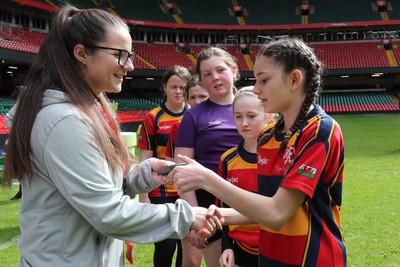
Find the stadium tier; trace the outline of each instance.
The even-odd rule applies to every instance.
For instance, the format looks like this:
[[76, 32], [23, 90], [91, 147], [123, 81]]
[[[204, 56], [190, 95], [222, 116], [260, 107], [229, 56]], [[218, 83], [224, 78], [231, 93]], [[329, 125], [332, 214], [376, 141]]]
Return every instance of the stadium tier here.
[[[317, 56], [321, 61], [325, 63], [325, 68], [329, 69], [348, 68], [361, 68], [384, 67], [390, 67], [389, 60], [386, 51], [383, 47], [381, 42], [377, 41], [373, 41], [371, 42], [356, 42], [334, 43], [320, 43], [312, 45]], [[399, 62], [399, 58], [397, 58], [397, 62]]]
[[[372, 68], [391, 67], [390, 59], [387, 52], [380, 41], [347, 41], [349, 42], [310, 43], [319, 59], [324, 63], [326, 69]], [[179, 50], [176, 45], [170, 44], [151, 44], [135, 43], [134, 46], [138, 56], [135, 65], [135, 69], [159, 69], [163, 70], [167, 69], [171, 66], [177, 64], [191, 69], [195, 69], [195, 59], [200, 51], [206, 47], [205, 45], [198, 45], [192, 44], [188, 53]], [[13, 50], [31, 53], [37, 53], [41, 42], [45, 39], [46, 34], [40, 32], [30, 31], [27, 29], [13, 27], [11, 32], [5, 31], [0, 32], [4, 39], [0, 41], [0, 47]], [[240, 50], [237, 45], [220, 45], [220, 47], [231, 53], [236, 58], [240, 71], [252, 71], [252, 65], [259, 50], [260, 45], [251, 45], [249, 54], [250, 62], [246, 61], [246, 56]], [[400, 61], [400, 52], [398, 48], [398, 41], [395, 46], [388, 51], [393, 51], [396, 67]]]
[[[178, 51], [175, 45], [157, 44], [134, 44], [135, 50], [137, 50], [138, 60], [136, 61], [140, 61], [140, 65], [146, 69], [167, 69], [175, 64], [183, 66], [193, 70], [194, 66], [194, 63], [184, 52]], [[135, 68], [139, 68], [139, 64], [137, 66], [135, 61]]]
[[[123, 123], [138, 122], [142, 121], [147, 112], [152, 109], [159, 105], [163, 100], [163, 96], [150, 96], [146, 97], [113, 97], [109, 99], [113, 103], [118, 103], [118, 109], [116, 115], [117, 120], [119, 123]], [[11, 97], [0, 97], [0, 134], [8, 134], [9, 130], [6, 125], [5, 120], [5, 115], [10, 109], [15, 102]]]
[[[400, 111], [400, 109], [386, 90], [371, 90], [373, 91], [358, 92], [354, 91], [348, 92], [323, 92], [318, 99], [318, 103], [327, 113], [344, 113], [349, 112], [353, 113], [362, 112], [375, 112]], [[160, 104], [163, 98], [159, 96], [153, 96], [151, 97], [116, 97], [110, 98], [110, 101], [114, 103], [118, 103], [118, 109], [116, 114], [118, 123], [138, 122], [142, 121], [147, 112]], [[9, 132], [4, 119], [5, 115], [14, 103], [14, 100], [10, 97], [0, 97], [0, 134], [6, 134]]]
[[322, 93], [318, 99], [318, 104], [320, 104], [326, 112], [331, 113], [341, 113], [350, 112], [354, 113], [361, 112], [400, 111], [400, 108], [396, 104], [393, 99], [386, 90], [380, 90], [378, 91], [372, 90], [361, 92], [357, 91], [345, 92], [342, 91], [338, 92], [326, 92]]
[[161, 8], [163, 8], [162, 1], [156, 0], [134, 1], [130, 0], [120, 0], [118, 1], [112, 1], [114, 6], [113, 11], [120, 16], [125, 18], [130, 19], [141, 21], [143, 20], [147, 21], [164, 22], [174, 23], [175, 21], [171, 14]]
[[10, 30], [4, 30], [0, 31], [0, 36], [2, 37], [0, 40], [0, 47], [13, 50], [37, 54], [39, 50], [41, 44], [47, 35], [46, 33], [39, 32], [30, 30], [26, 28], [10, 27]]
[[300, 14], [297, 14], [296, 11], [301, 1], [284, 0], [276, 1], [270, 1], [248, 0], [241, 3], [243, 8], [245, 9], [245, 13], [244, 18], [247, 25], [275, 25], [296, 24], [300, 24], [302, 23]]
[[[336, 75], [340, 80], [340, 75], [349, 73], [367, 75], [383, 72], [396, 73], [400, 62], [399, 35], [400, 31], [395, 26], [400, 24], [400, 4], [394, 1], [334, 0], [305, 0], [301, 1], [283, 0], [277, 1], [241, 0], [204, 0], [198, 1], [174, 0], [150, 0], [142, 1], [120, 0], [77, 0], [69, 2], [81, 8], [102, 8], [123, 18], [130, 24], [134, 48], [137, 54], [134, 64], [137, 76], [126, 82], [128, 90], [134, 87], [140, 90], [154, 89], [144, 85], [138, 77], [155, 76], [153, 87], [164, 71], [173, 65], [180, 65], [194, 71], [199, 52], [210, 45], [215, 45], [226, 50], [234, 56], [243, 75], [246, 79], [252, 76], [253, 65], [261, 45], [264, 41], [289, 35], [303, 38], [314, 50], [316, 55], [323, 63], [328, 75]], [[48, 20], [51, 13], [64, 4], [65, 0], [12, 0], [15, 5], [12, 11], [15, 18], [9, 21], [3, 19], [8, 8], [4, 4], [0, 4], [0, 9], [3, 20], [0, 24], [0, 48], [33, 54], [37, 54], [49, 27]], [[398, 101], [400, 95], [393, 94], [397, 102], [386, 92], [332, 92], [328, 90], [319, 97], [319, 102], [327, 112], [353, 112], [398, 111]], [[146, 112], [159, 104], [162, 99], [149, 97], [122, 97], [110, 99], [118, 104], [117, 118], [120, 123], [142, 120]], [[46, 16], [46, 28], [36, 29], [32, 25], [35, 14], [29, 6], [44, 10], [36, 19], [42, 19]], [[389, 88], [395, 90], [400, 77], [380, 87], [378, 79], [362, 88]], [[14, 101], [7, 99], [1, 99], [0, 106], [0, 114], [5, 114]], [[18, 9], [27, 10], [31, 16], [28, 27], [22, 21], [23, 12]], [[4, 125], [0, 124], [0, 131], [8, 131]], [[4, 79], [3, 84], [8, 86], [12, 82]], [[338, 88], [337, 79], [332, 86]], [[385, 7], [379, 6], [381, 2], [385, 3]], [[314, 37], [306, 40], [311, 33]], [[330, 36], [329, 42], [323, 38]], [[351, 35], [354, 29], [356, 38]], [[19, 16], [20, 24], [16, 23]], [[320, 33], [325, 37], [319, 38]]]
[[231, 1], [224, 0], [224, 1], [207, 0], [195, 1], [179, 0], [174, 1], [169, 1], [174, 4], [176, 8], [177, 14], [183, 23], [188, 24], [201, 24], [224, 25], [237, 25], [237, 21], [236, 17], [229, 14], [228, 8], [232, 6]]
[[337, 0], [333, 1], [325, 0], [313, 0], [315, 1], [310, 1], [310, 5], [313, 6], [314, 14], [309, 16], [309, 23], [343, 22], [366, 21], [374, 21], [381, 20], [381, 16], [379, 11], [373, 9], [372, 2], [374, 1], [354, 0], [349, 1], [347, 0]]
[[[70, 2], [79, 7], [84, 8], [96, 7], [105, 9], [124, 18], [137, 21], [147, 21], [173, 23], [198, 24], [221, 25], [241, 25], [235, 16], [237, 15], [243, 18], [246, 25], [288, 25], [301, 24], [305, 22], [302, 17], [306, 14], [308, 23], [332, 23], [343, 22], [376, 21], [386, 19], [400, 19], [400, 7], [397, 1], [385, 1], [385, 9], [381, 12], [377, 5], [377, 1], [353, 0], [320, 0], [298, 1], [289, 0], [271, 1], [248, 0], [244, 1], [221, 0], [217, 1], [213, 0], [190, 1], [184, 0], [167, 1], [153, 0], [140, 1], [124, 0], [75, 0]], [[37, 0], [33, 1], [17, 0], [16, 2], [29, 5], [36, 2], [53, 8], [64, 4], [65, 0]], [[306, 6], [305, 10], [301, 9]]]

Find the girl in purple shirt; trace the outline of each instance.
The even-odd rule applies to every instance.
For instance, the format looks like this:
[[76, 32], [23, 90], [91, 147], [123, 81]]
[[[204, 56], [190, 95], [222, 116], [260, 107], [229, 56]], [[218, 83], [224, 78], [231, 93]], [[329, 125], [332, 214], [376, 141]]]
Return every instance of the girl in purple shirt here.
[[[175, 155], [179, 154], [187, 156], [194, 159], [206, 167], [217, 173], [219, 158], [225, 151], [234, 146], [238, 145], [241, 139], [240, 135], [236, 129], [232, 114], [232, 106], [235, 90], [234, 83], [239, 77], [238, 66], [229, 53], [219, 48], [211, 47], [202, 51], [198, 56], [196, 69], [199, 75], [200, 80], [207, 91], [209, 95], [209, 99], [186, 112], [181, 122], [178, 132], [176, 143]], [[218, 261], [221, 254], [221, 232], [217, 232], [213, 237], [206, 240], [200, 238], [192, 233], [189, 234], [188, 238], [191, 244], [203, 250], [205, 260], [208, 267], [219, 267]], [[181, 197], [186, 200], [193, 206], [209, 207], [211, 204], [215, 204], [215, 197], [209, 193], [203, 190], [195, 190], [197, 191], [188, 192]], [[199, 262], [190, 266], [200, 266], [201, 258]]]

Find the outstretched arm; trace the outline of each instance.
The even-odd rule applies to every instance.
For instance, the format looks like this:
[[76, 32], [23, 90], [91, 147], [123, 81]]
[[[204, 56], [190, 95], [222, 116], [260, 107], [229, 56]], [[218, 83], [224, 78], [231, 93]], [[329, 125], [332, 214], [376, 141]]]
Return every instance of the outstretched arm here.
[[[201, 188], [211, 193], [226, 203], [235, 210], [223, 208], [219, 209], [225, 220], [225, 224], [242, 224], [246, 222], [245, 217], [252, 221], [276, 230], [280, 230], [283, 225], [293, 216], [295, 212], [302, 204], [307, 197], [303, 192], [293, 189], [288, 189], [280, 187], [277, 192], [273, 197], [267, 197], [244, 190], [228, 182], [210, 170], [204, 167], [195, 161], [183, 156], [177, 155], [181, 162], [187, 163], [188, 165], [175, 168], [170, 174], [180, 195], [188, 191], [195, 190]], [[245, 216], [240, 216], [239, 213]]]

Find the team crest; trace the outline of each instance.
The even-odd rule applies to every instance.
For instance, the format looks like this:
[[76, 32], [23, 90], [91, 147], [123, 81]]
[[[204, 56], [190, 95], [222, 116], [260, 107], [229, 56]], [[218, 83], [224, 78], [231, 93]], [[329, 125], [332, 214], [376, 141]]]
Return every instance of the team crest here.
[[292, 163], [294, 156], [294, 149], [291, 145], [291, 147], [286, 148], [283, 158], [284, 158], [284, 163], [285, 165], [290, 164]]
[[317, 169], [313, 167], [309, 166], [305, 164], [302, 164], [298, 170], [297, 174], [298, 173], [299, 174], [310, 178], [313, 179], [317, 171]]

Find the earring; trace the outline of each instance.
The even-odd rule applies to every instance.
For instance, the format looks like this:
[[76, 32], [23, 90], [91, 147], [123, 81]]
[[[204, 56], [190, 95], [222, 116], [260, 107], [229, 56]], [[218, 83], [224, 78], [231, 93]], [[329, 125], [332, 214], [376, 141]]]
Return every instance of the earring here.
[[84, 60], [81, 62], [85, 65], [88, 63], [86, 62], [88, 61]]

